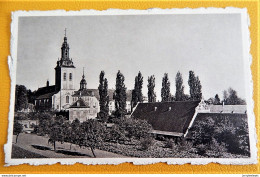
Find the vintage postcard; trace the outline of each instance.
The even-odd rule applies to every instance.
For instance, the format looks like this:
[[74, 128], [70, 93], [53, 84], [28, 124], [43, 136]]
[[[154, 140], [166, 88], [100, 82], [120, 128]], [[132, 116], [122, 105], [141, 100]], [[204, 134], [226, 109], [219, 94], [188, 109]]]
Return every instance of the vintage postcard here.
[[257, 163], [256, 137], [253, 94], [253, 85], [251, 73], [250, 36], [249, 30], [250, 22], [246, 9], [233, 8], [168, 9], [128, 10], [111, 9], [104, 11], [87, 10], [79, 11], [18, 11], [12, 13], [11, 36], [11, 55], [8, 60], [11, 80], [11, 94], [9, 120], [8, 141], [5, 147], [6, 165], [17, 165], [26, 163], [33, 165], [61, 163], [66, 164], [82, 163], [87, 164], [119, 164], [125, 162], [131, 162], [135, 164], [150, 164], [160, 162], [171, 164], [206, 164], [212, 162], [224, 164], [252, 164]]

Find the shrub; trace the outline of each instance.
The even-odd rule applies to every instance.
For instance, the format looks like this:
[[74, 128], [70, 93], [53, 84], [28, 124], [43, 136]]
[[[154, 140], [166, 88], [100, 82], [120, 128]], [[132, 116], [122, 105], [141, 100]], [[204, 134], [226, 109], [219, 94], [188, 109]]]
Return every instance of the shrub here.
[[150, 132], [152, 129], [151, 125], [146, 122], [148, 121], [138, 119], [128, 118], [122, 118], [119, 123], [118, 126], [124, 130], [125, 130], [125, 136], [129, 138], [135, 138], [140, 140], [141, 138], [145, 138], [150, 135]]
[[173, 148], [175, 143], [174, 143], [173, 139], [166, 138], [168, 139], [165, 140], [165, 143], [164, 147], [167, 148]]
[[146, 136], [148, 137], [142, 138], [140, 139], [140, 143], [142, 150], [146, 150], [153, 145], [154, 141], [154, 139], [150, 136]]
[[123, 129], [116, 124], [113, 126], [111, 127], [113, 128], [108, 129], [110, 128], [106, 129], [105, 134], [105, 141], [110, 142], [120, 142], [125, 141], [128, 139], [125, 137], [125, 133]]

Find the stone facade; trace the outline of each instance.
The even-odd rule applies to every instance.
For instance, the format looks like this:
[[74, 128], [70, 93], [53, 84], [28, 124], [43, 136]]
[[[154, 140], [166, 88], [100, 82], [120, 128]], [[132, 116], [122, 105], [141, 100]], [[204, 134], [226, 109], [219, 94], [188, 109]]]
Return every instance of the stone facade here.
[[[91, 101], [91, 99], [87, 99], [87, 97], [85, 97], [85, 102], [83, 98], [78, 98], [76, 102], [72, 105], [70, 106], [69, 111], [69, 121], [71, 122], [77, 119], [81, 122], [83, 122], [89, 119], [95, 119], [97, 116], [98, 111], [99, 113], [98, 107], [100, 106], [94, 106], [96, 102]], [[94, 96], [93, 98], [95, 98]]]

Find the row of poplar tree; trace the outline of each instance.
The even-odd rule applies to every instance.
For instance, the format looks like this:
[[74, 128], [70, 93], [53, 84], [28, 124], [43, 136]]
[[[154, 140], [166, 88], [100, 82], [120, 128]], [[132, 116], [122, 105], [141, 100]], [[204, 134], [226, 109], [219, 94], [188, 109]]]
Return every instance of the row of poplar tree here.
[[[170, 89], [171, 84], [167, 73], [165, 73], [162, 79], [161, 98], [161, 102], [177, 101], [196, 100], [201, 100], [202, 96], [202, 87], [198, 76], [195, 75], [194, 71], [189, 71], [189, 77], [188, 82], [190, 89], [190, 95], [186, 95], [184, 92], [184, 88], [182, 74], [178, 71], [175, 78], [176, 93], [173, 95], [171, 94]], [[125, 79], [124, 75], [119, 71], [118, 72], [116, 78], [116, 88], [113, 95], [113, 99], [115, 100], [115, 115], [122, 118], [126, 113], [126, 101], [127, 97], [126, 92], [127, 89], [124, 83]], [[104, 117], [108, 116], [109, 108], [108, 81], [105, 77], [105, 72], [101, 71], [99, 78], [99, 87], [98, 87], [100, 98], [100, 111], [99, 116]], [[135, 78], [134, 88], [132, 91], [132, 102], [131, 100], [132, 108], [136, 106], [138, 102], [143, 102], [143, 96], [142, 92], [143, 84], [143, 77], [140, 70], [138, 74]], [[148, 77], [148, 102], [156, 102], [155, 83], [155, 76], [153, 75]]]

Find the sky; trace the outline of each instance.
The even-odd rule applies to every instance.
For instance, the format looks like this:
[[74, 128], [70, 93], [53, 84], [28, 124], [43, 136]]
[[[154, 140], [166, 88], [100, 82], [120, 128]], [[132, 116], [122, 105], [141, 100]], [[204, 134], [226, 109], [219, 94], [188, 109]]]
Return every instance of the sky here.
[[200, 80], [202, 85], [202, 93], [205, 100], [218, 94], [222, 97], [222, 91], [231, 87], [236, 90], [241, 98], [245, 98], [245, 85], [242, 46], [241, 19], [239, 14], [171, 14], [169, 15], [123, 15], [75, 16], [27, 17], [19, 17], [18, 38], [17, 72], [16, 83], [24, 85], [29, 89], [34, 90], [45, 85], [48, 79], [53, 86], [55, 82], [55, 68], [57, 60], [61, 57], [61, 47], [64, 35], [64, 29], [67, 28], [67, 35], [70, 48], [70, 56], [73, 60], [76, 70], [76, 77], [75, 88], [79, 89], [79, 83], [81, 79], [83, 67], [85, 68], [85, 74], [88, 88], [98, 88], [99, 80], [99, 75], [102, 69], [105, 71], [105, 76], [108, 80], [109, 88], [115, 88], [116, 74], [119, 69], [125, 77], [125, 84], [128, 89], [134, 89], [134, 78], [140, 70], [144, 78], [143, 89], [143, 94], [147, 97], [147, 82], [148, 76], [155, 75], [156, 83], [155, 89], [158, 101], [160, 98], [163, 73], [168, 73], [171, 84], [171, 93], [175, 95], [175, 77], [177, 72], [180, 71], [182, 75], [185, 88], [185, 93], [189, 95], [188, 77], [189, 71], [193, 70]]

